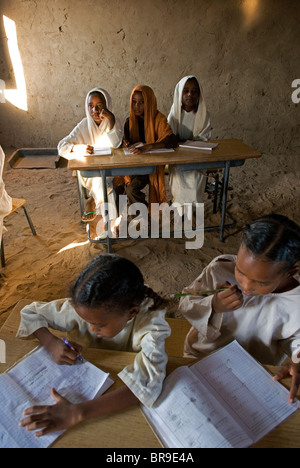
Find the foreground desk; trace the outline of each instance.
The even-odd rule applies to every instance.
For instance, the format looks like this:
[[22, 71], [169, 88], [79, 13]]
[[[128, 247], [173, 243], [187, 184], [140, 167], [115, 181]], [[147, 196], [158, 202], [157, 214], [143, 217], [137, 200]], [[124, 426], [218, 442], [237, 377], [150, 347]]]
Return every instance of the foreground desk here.
[[[125, 155], [123, 149], [116, 149], [111, 156], [91, 156], [78, 159], [70, 160], [68, 165], [69, 169], [79, 171], [83, 177], [102, 177], [104, 198], [104, 202], [108, 203], [106, 177], [110, 177], [130, 175], [147, 175], [152, 174], [155, 170], [156, 166], [175, 165], [186, 171], [195, 170], [224, 169], [224, 173], [222, 203], [222, 212], [221, 225], [216, 227], [220, 230], [220, 239], [224, 241], [224, 232], [226, 216], [228, 186], [230, 174], [230, 168], [235, 167], [242, 166], [247, 159], [259, 158], [262, 155], [238, 139], [227, 139], [223, 140], [215, 140], [219, 146], [212, 151], [204, 151], [189, 149], [177, 148], [174, 152], [139, 155]], [[111, 246], [112, 240], [109, 235], [106, 240], [109, 252], [112, 250]]]
[[[53, 444], [52, 448], [145, 448], [160, 449], [161, 445], [144, 417], [139, 407], [135, 407], [106, 417], [87, 421], [67, 431]], [[299, 411], [257, 443], [254, 447], [267, 448], [300, 448], [300, 413]], [[91, 362], [105, 371], [110, 373], [115, 381], [114, 386], [110, 389], [115, 389], [122, 384], [117, 375], [125, 366], [133, 362], [135, 354], [124, 352], [93, 349], [85, 349], [83, 355]], [[0, 364], [0, 374], [37, 346], [35, 342], [3, 337], [0, 330], [0, 338], [5, 340], [7, 353], [6, 364]], [[172, 372], [176, 367], [194, 362], [194, 360], [182, 358], [169, 358], [167, 373]], [[275, 374], [278, 369], [267, 365], [268, 370]], [[289, 389], [291, 381], [288, 379], [284, 383]], [[15, 430], [20, 430], [17, 426]]]

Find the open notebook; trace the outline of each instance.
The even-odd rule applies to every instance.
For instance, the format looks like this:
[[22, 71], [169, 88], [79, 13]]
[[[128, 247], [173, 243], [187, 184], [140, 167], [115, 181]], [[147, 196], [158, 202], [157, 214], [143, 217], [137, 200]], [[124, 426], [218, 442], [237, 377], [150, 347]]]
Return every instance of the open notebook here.
[[0, 414], [0, 448], [48, 448], [64, 430], [38, 438], [32, 433], [23, 428], [18, 427], [19, 422], [23, 418], [23, 411], [34, 405], [51, 405], [55, 403], [51, 396], [51, 388], [55, 388], [60, 394], [74, 404], [91, 399], [105, 392], [114, 383], [109, 375], [85, 360], [72, 366], [60, 366], [55, 363], [50, 355], [42, 346], [28, 355], [20, 362], [8, 371], [0, 376], [0, 393], [1, 397]]
[[142, 407], [143, 411], [163, 445], [169, 448], [239, 448], [248, 447], [259, 440], [297, 410], [299, 402], [292, 405], [288, 403], [289, 393], [279, 382], [275, 382], [267, 371], [258, 363], [235, 341], [224, 348], [198, 362], [190, 367], [180, 367], [167, 377], [163, 391], [154, 407], [150, 408]]
[[[169, 153], [174, 152], [174, 149], [172, 148], [160, 148], [162, 149], [151, 150], [142, 154], [152, 154]], [[131, 150], [134, 148], [139, 148], [144, 146], [144, 143], [140, 142], [136, 143], [135, 143], [127, 148], [123, 148], [124, 154], [127, 155], [132, 155]]]

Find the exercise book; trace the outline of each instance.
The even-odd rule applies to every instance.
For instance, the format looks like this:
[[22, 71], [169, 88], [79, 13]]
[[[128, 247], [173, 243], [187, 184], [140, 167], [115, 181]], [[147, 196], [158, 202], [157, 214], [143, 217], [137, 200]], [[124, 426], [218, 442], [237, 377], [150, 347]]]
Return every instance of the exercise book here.
[[230, 344], [189, 367], [180, 367], [167, 377], [162, 394], [152, 408], [141, 407], [143, 412], [163, 445], [167, 448], [247, 448], [259, 440], [297, 410], [299, 406], [299, 402], [292, 404], [288, 403], [289, 393], [280, 383], [273, 380], [271, 375], [235, 341]]
[[51, 395], [51, 388], [55, 388], [62, 396], [74, 404], [93, 399], [103, 393], [113, 384], [113, 380], [107, 374], [84, 359], [82, 362], [77, 361], [76, 365], [70, 366], [65, 365], [59, 366], [53, 361], [52, 357], [43, 346], [30, 353], [22, 360], [4, 374], [0, 375], [0, 393], [1, 397], [0, 414], [0, 448], [47, 448], [65, 431], [61, 431], [41, 437], [36, 437], [34, 432], [29, 432], [24, 428], [18, 426], [19, 422], [24, 418], [23, 413], [25, 409], [37, 405], [54, 405], [55, 403]]

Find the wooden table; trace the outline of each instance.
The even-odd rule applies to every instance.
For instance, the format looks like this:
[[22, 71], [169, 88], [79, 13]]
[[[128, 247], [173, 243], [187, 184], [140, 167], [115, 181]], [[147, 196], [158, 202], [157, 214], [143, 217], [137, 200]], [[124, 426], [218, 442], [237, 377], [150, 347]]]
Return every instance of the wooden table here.
[[[220, 169], [224, 169], [222, 204], [222, 217], [220, 226], [213, 227], [220, 230], [220, 239], [224, 241], [224, 232], [226, 216], [228, 186], [230, 174], [230, 168], [244, 165], [246, 159], [260, 158], [261, 154], [237, 139], [225, 139], [223, 140], [213, 140], [219, 144], [212, 152], [208, 151], [178, 148], [174, 152], [168, 153], [160, 153], [140, 155], [125, 155], [123, 149], [114, 149], [111, 156], [91, 156], [78, 159], [70, 160], [68, 164], [69, 169], [79, 171], [83, 177], [102, 177], [104, 198], [104, 203], [108, 203], [106, 177], [110, 177], [130, 175], [148, 175], [155, 171], [156, 166], [175, 165], [186, 171], [195, 170]], [[108, 251], [111, 252], [112, 239], [108, 235], [107, 240]]]
[[[134, 407], [119, 413], [102, 418], [86, 421], [66, 432], [53, 444], [53, 448], [161, 448], [161, 445], [143, 415], [139, 407]], [[1, 374], [38, 345], [36, 341], [29, 341], [13, 338], [19, 326], [19, 319], [17, 314], [9, 318], [0, 331], [0, 339], [4, 340], [6, 345], [6, 364], [0, 364], [0, 372]], [[253, 446], [259, 448], [300, 448], [300, 410]], [[110, 373], [115, 382], [110, 391], [119, 387], [122, 383], [117, 375], [125, 366], [133, 362], [135, 354], [131, 353], [96, 349], [85, 349], [83, 355], [91, 362], [106, 372]], [[167, 369], [168, 374], [177, 367], [183, 365], [188, 365], [195, 362], [191, 359], [176, 357], [170, 357]], [[278, 367], [265, 366], [267, 370], [274, 375], [278, 372]], [[282, 383], [290, 389], [291, 379], [287, 379]], [[297, 397], [300, 397], [300, 390]]]

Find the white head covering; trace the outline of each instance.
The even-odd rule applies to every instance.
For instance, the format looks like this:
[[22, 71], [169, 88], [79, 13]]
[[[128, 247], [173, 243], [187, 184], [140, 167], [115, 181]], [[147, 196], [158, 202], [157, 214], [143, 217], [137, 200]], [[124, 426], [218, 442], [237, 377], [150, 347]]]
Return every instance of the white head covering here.
[[179, 81], [175, 88], [173, 103], [168, 117], [168, 121], [172, 129], [174, 134], [180, 135], [180, 127], [182, 119], [182, 96], [184, 87], [187, 81], [191, 79], [196, 79], [199, 85], [200, 91], [200, 97], [198, 109], [195, 118], [194, 127], [192, 130], [194, 140], [195, 139], [205, 139], [205, 140], [210, 138], [210, 117], [206, 107], [202, 87], [201, 85], [195, 76], [186, 76]]
[[0, 246], [1, 244], [2, 232], [3, 222], [3, 218], [8, 214], [9, 214], [12, 208], [12, 200], [10, 196], [6, 192], [2, 177], [5, 159], [5, 156], [1, 146], [0, 147]]
[[85, 104], [85, 109], [90, 137], [91, 139], [91, 145], [96, 145], [103, 136], [103, 135], [109, 131], [109, 123], [108, 119], [104, 119], [99, 126], [95, 123], [89, 112], [88, 104], [90, 95], [95, 92], [97, 92], [103, 95], [105, 99], [107, 109], [113, 113], [112, 106], [112, 102], [111, 98], [109, 94], [106, 90], [99, 88], [94, 88], [87, 94]]

